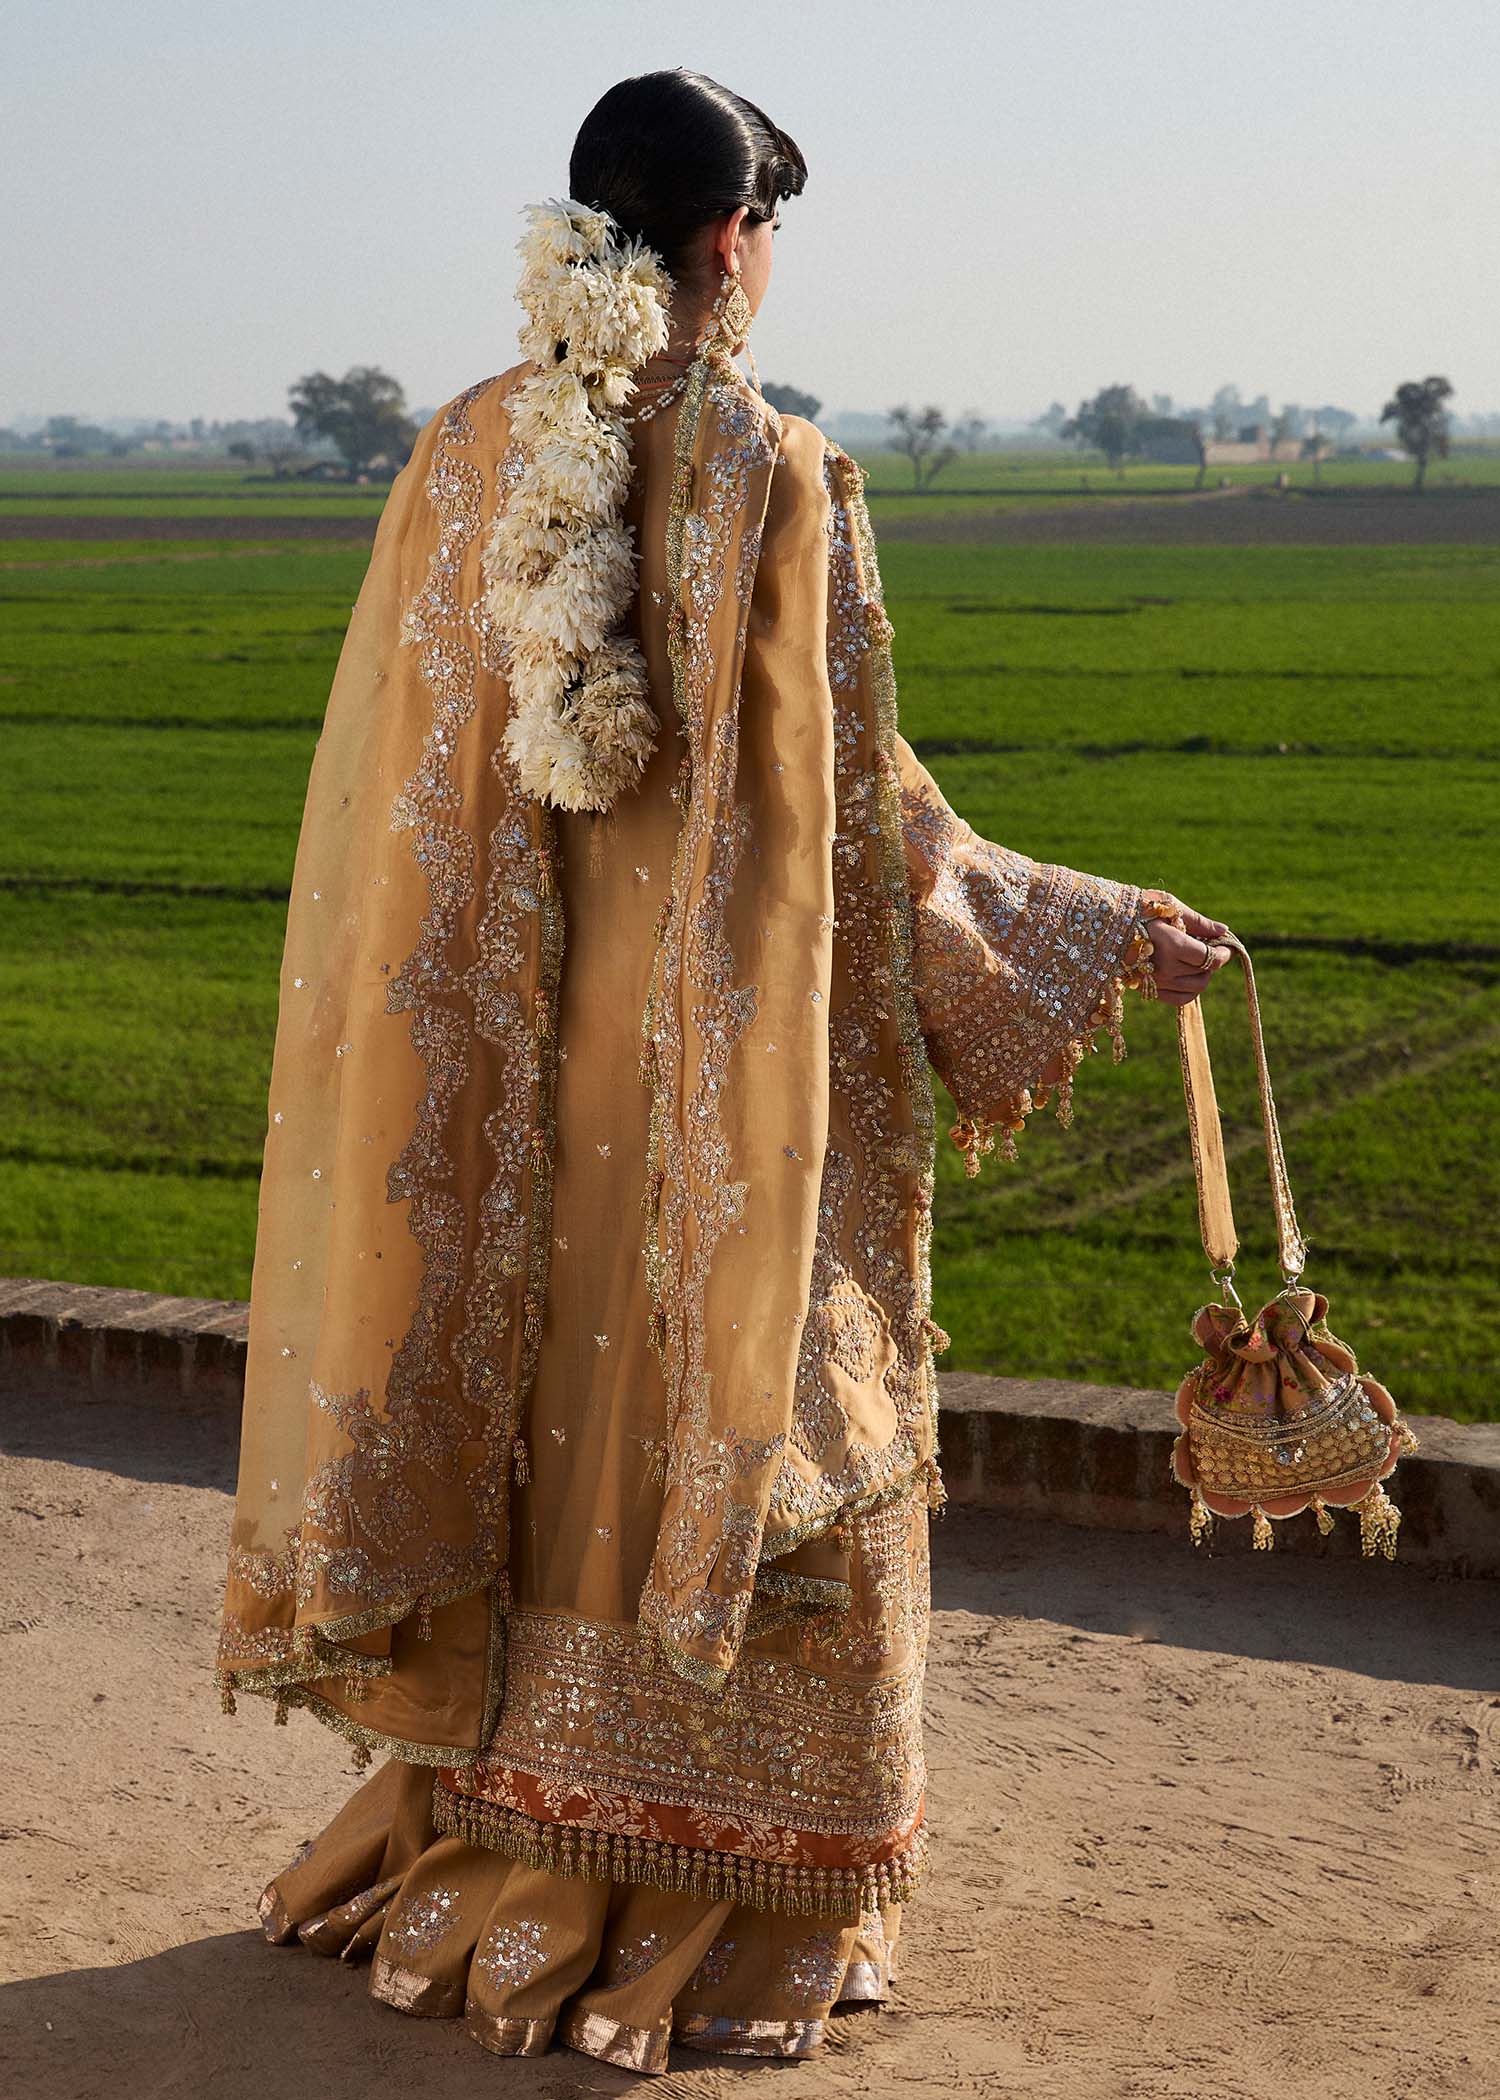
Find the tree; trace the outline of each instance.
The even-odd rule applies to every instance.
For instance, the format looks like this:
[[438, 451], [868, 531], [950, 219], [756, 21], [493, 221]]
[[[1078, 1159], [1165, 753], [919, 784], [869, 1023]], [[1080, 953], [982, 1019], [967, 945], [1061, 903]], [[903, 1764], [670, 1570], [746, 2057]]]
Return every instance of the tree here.
[[1302, 438], [1300, 456], [1304, 460], [1310, 460], [1313, 466], [1314, 485], [1321, 485], [1321, 467], [1327, 443], [1326, 438], [1315, 428]]
[[301, 436], [294, 431], [288, 431], [286, 435], [273, 437], [266, 442], [265, 451], [266, 460], [275, 479], [289, 478], [294, 468], [300, 467], [307, 461], [307, 451]]
[[242, 439], [230, 442], [227, 447], [227, 456], [240, 461], [247, 466], [253, 465], [256, 457], [256, 446], [249, 440]]
[[1450, 420], [1445, 404], [1455, 391], [1446, 377], [1430, 376], [1424, 380], [1402, 382], [1381, 413], [1380, 422], [1395, 420], [1397, 441], [1416, 463], [1415, 490], [1422, 493], [1429, 456], [1448, 457]]
[[1286, 403], [1273, 420], [1271, 432], [1273, 442], [1278, 444], [1293, 439], [1300, 439], [1305, 433], [1307, 416], [1299, 404]]
[[1104, 388], [1091, 400], [1082, 402], [1075, 417], [1063, 426], [1060, 435], [1077, 441], [1080, 446], [1102, 452], [1111, 468], [1120, 472], [1125, 455], [1137, 448], [1139, 425], [1148, 413], [1146, 404], [1130, 385], [1116, 384]]
[[398, 468], [408, 457], [417, 432], [407, 413], [403, 390], [397, 380], [376, 366], [352, 367], [341, 380], [321, 371], [305, 375], [289, 391], [289, 403], [297, 429], [304, 438], [320, 437], [332, 443], [353, 473], [359, 473], [381, 456]]
[[929, 486], [956, 455], [953, 445], [939, 446], [948, 422], [940, 408], [930, 405], [916, 412], [906, 405], [901, 405], [888, 412], [893, 448], [906, 454], [912, 464], [915, 486], [919, 489]]
[[990, 428], [985, 419], [976, 411], [965, 411], [953, 428], [952, 435], [955, 444], [961, 449], [970, 453], [977, 452], [990, 436]]
[[1358, 425], [1359, 417], [1354, 413], [1331, 404], [1326, 404], [1310, 411], [1314, 431], [1322, 433], [1336, 442], [1345, 438]]
[[1059, 437], [1068, 419], [1068, 413], [1064, 404], [1060, 401], [1054, 400], [1045, 411], [1034, 420], [1030, 427], [1036, 431], [1055, 437]]
[[1244, 406], [1237, 385], [1227, 384], [1220, 387], [1213, 397], [1210, 409], [1213, 438], [1218, 441], [1229, 441], [1236, 437], [1244, 416]]
[[793, 386], [780, 384], [766, 384], [762, 389], [764, 397], [772, 407], [780, 413], [799, 416], [814, 421], [822, 408], [821, 399]]
[[122, 449], [118, 440], [100, 426], [85, 423], [73, 414], [49, 416], [44, 429], [43, 440], [47, 448], [58, 457], [79, 457], [87, 454], [117, 452]]

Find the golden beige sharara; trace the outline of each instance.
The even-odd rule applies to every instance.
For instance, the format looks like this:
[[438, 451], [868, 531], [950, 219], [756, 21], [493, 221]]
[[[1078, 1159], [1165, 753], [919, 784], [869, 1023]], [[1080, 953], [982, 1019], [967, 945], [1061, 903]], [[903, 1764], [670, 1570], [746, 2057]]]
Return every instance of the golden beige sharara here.
[[1060, 1088], [1102, 1027], [1117, 1045], [1122, 989], [1149, 986], [1149, 892], [1030, 860], [975, 835], [897, 734], [889, 637], [858, 469], [804, 420], [777, 416], [722, 356], [705, 356], [668, 412], [636, 425], [629, 517], [641, 554], [632, 618], [664, 729], [641, 784], [605, 817], [559, 812], [521, 792], [504, 752], [505, 652], [484, 613], [483, 535], [522, 470], [506, 406], [526, 366], [469, 390], [432, 421], [390, 497], [348, 635], [313, 768], [290, 908], [254, 1280], [242, 1462], [219, 1665], [221, 1685], [307, 1709], [385, 1763], [264, 1897], [266, 1934], [372, 1963], [373, 1994], [413, 2014], [460, 2015], [491, 2050], [529, 2054], [558, 2039], [641, 2071], [664, 2068], [669, 2039], [743, 2053], [808, 2054], [836, 2001], [884, 1996], [901, 1913], [925, 1861], [921, 1711], [929, 1506], [939, 1498], [928, 1255], [934, 1135], [929, 1061], [953, 1091], [969, 1162], [1021, 1124], [1039, 1086]]

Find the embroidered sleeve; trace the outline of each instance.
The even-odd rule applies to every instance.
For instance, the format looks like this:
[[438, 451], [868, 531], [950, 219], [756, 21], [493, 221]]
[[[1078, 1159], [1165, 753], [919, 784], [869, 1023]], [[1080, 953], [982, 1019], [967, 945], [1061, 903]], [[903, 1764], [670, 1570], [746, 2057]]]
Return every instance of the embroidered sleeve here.
[[982, 838], [954, 811], [904, 740], [898, 740], [904, 842], [913, 913], [913, 976], [919, 1015], [930, 1060], [952, 1095], [960, 1116], [950, 1131], [972, 1177], [998, 1142], [1002, 1158], [1016, 1158], [1014, 1138], [1030, 1112], [1055, 1094], [1058, 1121], [1071, 1123], [1073, 1074], [1103, 1029], [1117, 1062], [1123, 1057], [1123, 992], [1129, 988], [1154, 997], [1148, 919], [1174, 912], [1167, 895], [1038, 861]]

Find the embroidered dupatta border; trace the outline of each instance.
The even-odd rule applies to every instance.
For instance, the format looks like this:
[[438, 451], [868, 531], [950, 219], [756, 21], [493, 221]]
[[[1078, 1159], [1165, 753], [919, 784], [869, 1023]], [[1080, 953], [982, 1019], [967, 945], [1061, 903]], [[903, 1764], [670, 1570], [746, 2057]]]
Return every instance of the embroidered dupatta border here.
[[[741, 548], [729, 586], [744, 605], [753, 583], [780, 424], [721, 351], [695, 360], [678, 410], [666, 542], [668, 601], [667, 640], [675, 710], [687, 740], [675, 793], [682, 818], [674, 851], [669, 904], [663, 908], [642, 1023], [640, 1077], [651, 1091], [643, 1212], [648, 1226], [644, 1247], [650, 1344], [661, 1362], [667, 1397], [665, 1509], [684, 1496], [690, 1466], [702, 1468], [709, 1443], [720, 1480], [719, 1531], [696, 1551], [692, 1568], [663, 1579], [667, 1518], [639, 1606], [639, 1625], [682, 1679], [704, 1690], [722, 1689], [746, 1630], [752, 1599], [750, 1587], [719, 1594], [707, 1586], [714, 1565], [749, 1506], [724, 1494], [731, 1470], [742, 1477], [774, 1462], [785, 1433], [765, 1439], [710, 1438], [700, 1309], [715, 1247], [744, 1210], [748, 1184], [724, 1177], [727, 1156], [717, 1100], [720, 1076], [756, 1007], [756, 987], [743, 984], [726, 993], [713, 986], [703, 958], [725, 948], [724, 903], [746, 841], [746, 813], [734, 801], [739, 746], [737, 710], [707, 727], [703, 698], [714, 668], [703, 641], [729, 572], [730, 535], [715, 550], [720, 563], [713, 596], [694, 623], [686, 601], [701, 584], [688, 543], [696, 457], [705, 410], [716, 387], [754, 402], [768, 425], [756, 434], [765, 456], [745, 446], [738, 513], [729, 511]], [[690, 976], [703, 1004], [694, 1017], [696, 1071], [690, 1076], [685, 1032], [675, 1009], [677, 987]], [[705, 850], [709, 868], [698, 907], [688, 905], [689, 878], [695, 855]], [[766, 468], [759, 515], [746, 521], [749, 476]], [[735, 622], [733, 645], [736, 688], [743, 673], [746, 629], [743, 613]], [[695, 1652], [695, 1643], [729, 1649], [728, 1662]], [[723, 486], [711, 508], [723, 508]]]
[[[882, 604], [879, 572], [860, 470], [845, 453], [828, 446], [825, 455], [841, 472], [861, 590], [865, 650], [870, 664], [874, 790], [880, 837], [875, 881], [897, 1030], [896, 1057], [911, 1127], [893, 1141], [882, 1164], [892, 1173], [913, 1173], [916, 1223], [911, 1265], [919, 1353], [908, 1374], [922, 1387], [927, 1420], [907, 1413], [884, 1450], [858, 1455], [814, 1495], [794, 1473], [773, 1484], [768, 1514], [789, 1494], [795, 1499], [757, 1544], [757, 1586], [778, 1587], [785, 1616], [827, 1609], [826, 1597], [794, 1595], [800, 1578], [765, 1566], [853, 1515], [877, 1508], [925, 1477], [931, 1506], [943, 1500], [936, 1460], [937, 1394], [931, 1318], [930, 1238], [935, 1146], [935, 1112], [914, 983], [912, 920], [903, 837], [891, 625]], [[669, 1418], [669, 1435], [676, 1430], [693, 1367], [685, 1360], [690, 1322], [683, 1301], [688, 1286], [675, 1286], [662, 1239], [679, 1240], [686, 1193], [666, 1168], [673, 1081], [687, 1078], [657, 1049], [666, 965], [683, 949], [681, 920], [664, 912], [642, 1030], [642, 1078], [653, 1088], [644, 1208], [650, 1226], [645, 1248], [653, 1340], [678, 1411]], [[700, 1586], [674, 1607], [654, 1572], [642, 1597], [640, 1621], [680, 1677], [704, 1690], [722, 1690], [752, 1619], [754, 1589], [720, 1596]], [[701, 731], [693, 699], [684, 581], [687, 522], [703, 411], [714, 382], [744, 385], [732, 368], [701, 359], [690, 375], [678, 418], [667, 544], [669, 599], [668, 645], [677, 711], [691, 738]], [[681, 897], [697, 835], [690, 819], [694, 785], [691, 741], [678, 792], [684, 815], [673, 868], [672, 894]], [[722, 1013], [716, 1033], [726, 1054], [739, 1033], [733, 1013]], [[727, 1661], [694, 1651], [706, 1639], [729, 1651]], [[742, 1197], [737, 1184], [727, 1186], [723, 1200], [733, 1216]], [[707, 1552], [709, 1566], [728, 1537], [723, 1532]], [[704, 1236], [700, 1230], [697, 1266], [703, 1267]], [[704, 749], [701, 763], [711, 766], [718, 756]], [[746, 1446], [741, 1462], [761, 1458]]]
[[[460, 983], [473, 1004], [475, 1035], [508, 1049], [508, 1071], [530, 1101], [511, 1099], [484, 1123], [497, 1163], [479, 1204], [479, 1223], [459, 1325], [446, 1346], [464, 1395], [483, 1415], [485, 1456], [470, 1478], [477, 1534], [464, 1554], [434, 1550], [395, 1592], [361, 1610], [247, 1633], [228, 1609], [216, 1676], [227, 1713], [238, 1690], [274, 1699], [278, 1723], [297, 1705], [355, 1744], [364, 1763], [374, 1749], [420, 1764], [454, 1766], [478, 1758], [498, 1721], [503, 1692], [509, 1473], [525, 1463], [517, 1426], [536, 1371], [549, 1270], [556, 1073], [555, 1016], [565, 942], [552, 811], [510, 792], [505, 755], [497, 745], [489, 758], [506, 798], [486, 844], [489, 859], [474, 959]], [[416, 945], [391, 983], [386, 1012], [412, 1014], [411, 1035], [429, 1082], [405, 1144], [387, 1174], [386, 1201], [409, 1201], [408, 1224], [422, 1251], [422, 1275], [410, 1324], [392, 1365], [385, 1401], [399, 1435], [401, 1413], [419, 1402], [424, 1383], [451, 1375], [442, 1355], [444, 1320], [456, 1299], [463, 1270], [450, 1204], [431, 1202], [431, 1186], [453, 1167], [444, 1129], [468, 1061], [453, 1054], [453, 1015], [433, 994], [454, 987], [444, 953], [464, 906], [476, 899], [477, 839], [441, 816], [457, 799], [449, 769], [458, 734], [476, 715], [479, 674], [499, 672], [484, 615], [454, 598], [451, 578], [482, 527], [482, 471], [466, 454], [478, 439], [468, 408], [497, 384], [493, 377], [466, 390], [444, 410], [425, 489], [439, 531], [424, 582], [402, 616], [400, 642], [413, 648], [434, 709], [417, 767], [396, 796], [391, 829], [414, 832], [413, 855], [427, 873], [429, 898]], [[338, 1701], [358, 1706], [392, 1670], [391, 1661], [340, 1646], [418, 1615], [424, 1629], [434, 1609], [487, 1590], [489, 1627], [477, 1744], [469, 1747], [414, 1741], [360, 1721]], [[501, 1199], [524, 1172], [529, 1177], [528, 1232], [514, 1374], [506, 1379], [497, 1362], [511, 1313], [494, 1242], [507, 1206]], [[230, 1574], [270, 1602], [287, 1592], [300, 1603], [305, 1561], [323, 1555], [298, 1529], [285, 1553], [232, 1554]], [[531, 916], [536, 931], [518, 937], [536, 972], [529, 1008], [506, 987], [505, 915]], [[323, 1395], [320, 1403], [362, 1419], [371, 1413], [369, 1394]], [[518, 1111], [528, 1132], [524, 1162], [505, 1154]]]
[[[875, 536], [864, 495], [864, 471], [842, 448], [826, 443], [825, 470], [835, 502], [842, 498], [861, 597], [864, 655], [867, 660], [875, 760], [873, 771], [879, 843], [875, 888], [889, 966], [898, 1064], [912, 1129], [886, 1143], [875, 1169], [886, 1174], [914, 1172], [915, 1233], [910, 1267], [915, 1300], [911, 1310], [921, 1335], [920, 1359], [912, 1366], [928, 1397], [925, 1435], [910, 1415], [902, 1420], [886, 1448], [823, 1478], [819, 1506], [805, 1507], [815, 1490], [786, 1468], [773, 1496], [762, 1556], [763, 1566], [843, 1522], [901, 1497], [917, 1481], [926, 1479], [928, 1506], [938, 1510], [945, 1499], [937, 1457], [938, 1394], [934, 1350], [948, 1340], [931, 1320], [932, 1285], [930, 1255], [935, 1178], [936, 1112], [915, 986], [912, 913], [904, 840], [900, 772], [897, 757], [897, 687], [892, 650], [894, 630], [885, 609]], [[830, 473], [842, 484], [835, 492]]]

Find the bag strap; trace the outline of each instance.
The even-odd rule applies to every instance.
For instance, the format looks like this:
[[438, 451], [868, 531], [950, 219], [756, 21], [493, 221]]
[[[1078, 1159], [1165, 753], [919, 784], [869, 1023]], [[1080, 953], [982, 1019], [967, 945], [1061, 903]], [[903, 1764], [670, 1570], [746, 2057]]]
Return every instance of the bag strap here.
[[[1198, 1195], [1200, 1229], [1206, 1254], [1218, 1282], [1228, 1284], [1238, 1249], [1219, 1111], [1209, 1056], [1201, 996], [1176, 1010], [1182, 1073]], [[1308, 1251], [1296, 1218], [1265, 1053], [1258, 998], [1250, 955], [1234, 934], [1217, 935], [1212, 945], [1228, 947], [1238, 956], [1244, 975], [1282, 1277], [1288, 1285], [1301, 1276]]]

